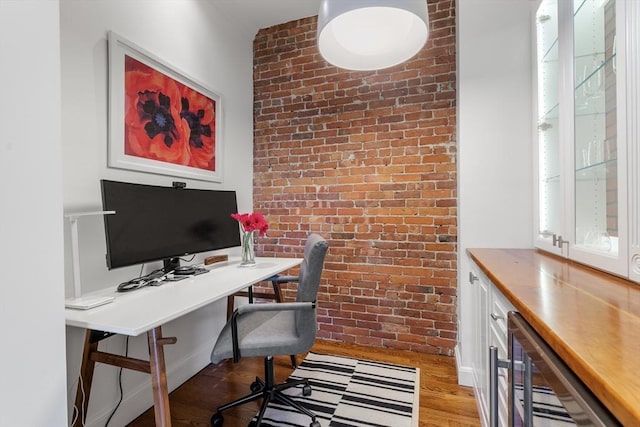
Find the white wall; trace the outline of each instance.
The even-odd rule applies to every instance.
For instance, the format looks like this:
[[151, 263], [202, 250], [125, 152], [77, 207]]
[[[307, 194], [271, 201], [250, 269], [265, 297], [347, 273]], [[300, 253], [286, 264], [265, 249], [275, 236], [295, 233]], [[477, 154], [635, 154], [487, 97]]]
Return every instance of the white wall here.
[[[91, 0], [60, 0], [62, 92], [63, 182], [65, 212], [101, 209], [100, 178], [169, 186], [173, 180], [187, 181], [188, 188], [228, 189], [237, 191], [240, 211], [250, 210], [252, 205], [252, 177], [253, 123], [252, 34], [244, 33], [218, 14], [211, 2], [195, 0]], [[108, 92], [107, 33], [110, 29], [155, 55], [221, 95], [223, 112], [222, 134], [224, 183], [220, 184], [107, 168], [107, 106]], [[176, 387], [208, 363], [210, 350], [226, 316], [226, 301], [219, 302], [165, 326], [164, 335], [178, 337], [177, 345], [165, 347], [170, 389]], [[108, 271], [105, 262], [104, 226], [101, 217], [87, 217], [79, 221], [80, 259], [83, 293], [114, 286], [139, 274], [140, 267], [129, 267]], [[88, 425], [103, 425], [119, 397], [116, 368], [97, 365], [89, 410]], [[123, 425], [152, 405], [149, 376], [125, 370], [123, 376], [125, 399], [110, 425]], [[84, 330], [67, 327], [67, 357], [69, 409], [71, 414], [79, 368]], [[72, 296], [72, 270], [67, 226], [65, 226], [66, 295]], [[144, 359], [148, 358], [146, 336], [131, 338], [129, 354]], [[101, 348], [123, 354], [125, 338], [116, 336], [101, 342]], [[160, 267], [160, 262], [145, 265], [145, 272]]]
[[2, 88], [0, 99], [0, 175], [2, 182], [0, 186], [0, 256], [5, 264], [2, 274], [2, 296], [0, 300], [0, 336], [2, 340], [0, 355], [0, 426], [64, 426], [67, 420], [65, 382], [64, 311], [61, 142], [60, 135], [60, 109], [59, 6], [57, 0], [26, 1], [0, 1], [0, 80]]
[[456, 356], [460, 384], [472, 385], [470, 370], [472, 353], [487, 349], [474, 349], [473, 301], [468, 276], [471, 267], [465, 249], [475, 247], [533, 247], [533, 237], [532, 112], [531, 84], [532, 72], [531, 10], [533, 2], [522, 0], [458, 0], [457, 16], [458, 94], [458, 139], [459, 161], [458, 169], [459, 215], [458, 306], [459, 326]]

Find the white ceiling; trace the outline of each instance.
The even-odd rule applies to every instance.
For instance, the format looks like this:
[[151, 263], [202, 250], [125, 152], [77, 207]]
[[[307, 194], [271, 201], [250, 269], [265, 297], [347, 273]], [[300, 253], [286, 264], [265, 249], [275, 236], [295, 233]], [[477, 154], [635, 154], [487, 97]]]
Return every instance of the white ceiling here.
[[243, 26], [247, 30], [254, 34], [260, 29], [302, 18], [318, 15], [320, 0], [210, 0], [222, 15], [226, 17], [237, 25]]

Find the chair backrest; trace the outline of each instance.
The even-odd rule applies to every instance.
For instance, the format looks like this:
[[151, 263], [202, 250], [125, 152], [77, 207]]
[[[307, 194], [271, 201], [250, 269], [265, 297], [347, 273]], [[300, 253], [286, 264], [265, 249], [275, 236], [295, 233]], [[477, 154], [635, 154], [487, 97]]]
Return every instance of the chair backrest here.
[[[308, 238], [304, 250], [304, 258], [301, 264], [299, 274], [299, 281], [296, 300], [299, 302], [312, 302], [316, 301], [325, 257], [328, 247], [326, 240], [317, 234], [311, 234]], [[316, 320], [316, 310], [311, 311], [302, 311], [296, 312], [296, 328], [299, 336], [305, 336], [314, 342], [317, 329]]]

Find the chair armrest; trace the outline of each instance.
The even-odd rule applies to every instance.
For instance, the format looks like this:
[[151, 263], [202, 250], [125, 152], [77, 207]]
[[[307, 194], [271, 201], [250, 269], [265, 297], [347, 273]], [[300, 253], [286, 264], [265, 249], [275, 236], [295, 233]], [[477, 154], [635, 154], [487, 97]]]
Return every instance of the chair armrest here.
[[253, 312], [270, 311], [291, 311], [312, 310], [316, 308], [316, 301], [312, 302], [301, 302], [279, 303], [249, 304], [243, 305], [239, 307], [234, 312], [231, 319], [233, 358], [234, 363], [239, 362], [240, 356], [238, 330], [237, 323], [239, 317], [245, 314]]
[[299, 276], [285, 275], [279, 275], [277, 274], [265, 280], [276, 284], [281, 283], [298, 282], [299, 280]]
[[300, 310], [315, 309], [317, 303], [313, 302], [290, 302], [286, 303], [272, 303], [250, 304], [246, 304], [239, 307], [234, 314], [238, 313], [237, 315], [239, 316], [247, 313], [263, 311], [292, 311]]

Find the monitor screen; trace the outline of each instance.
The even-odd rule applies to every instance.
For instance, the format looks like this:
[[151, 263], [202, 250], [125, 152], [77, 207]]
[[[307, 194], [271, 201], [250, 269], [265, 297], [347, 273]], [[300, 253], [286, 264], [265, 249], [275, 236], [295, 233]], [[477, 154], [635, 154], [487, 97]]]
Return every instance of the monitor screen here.
[[104, 216], [107, 248], [107, 265], [110, 269], [153, 261], [160, 260], [240, 245], [240, 236], [238, 223], [230, 216], [237, 211], [236, 191], [184, 189], [102, 180], [101, 184], [103, 205], [104, 210], [114, 210], [115, 214]]

